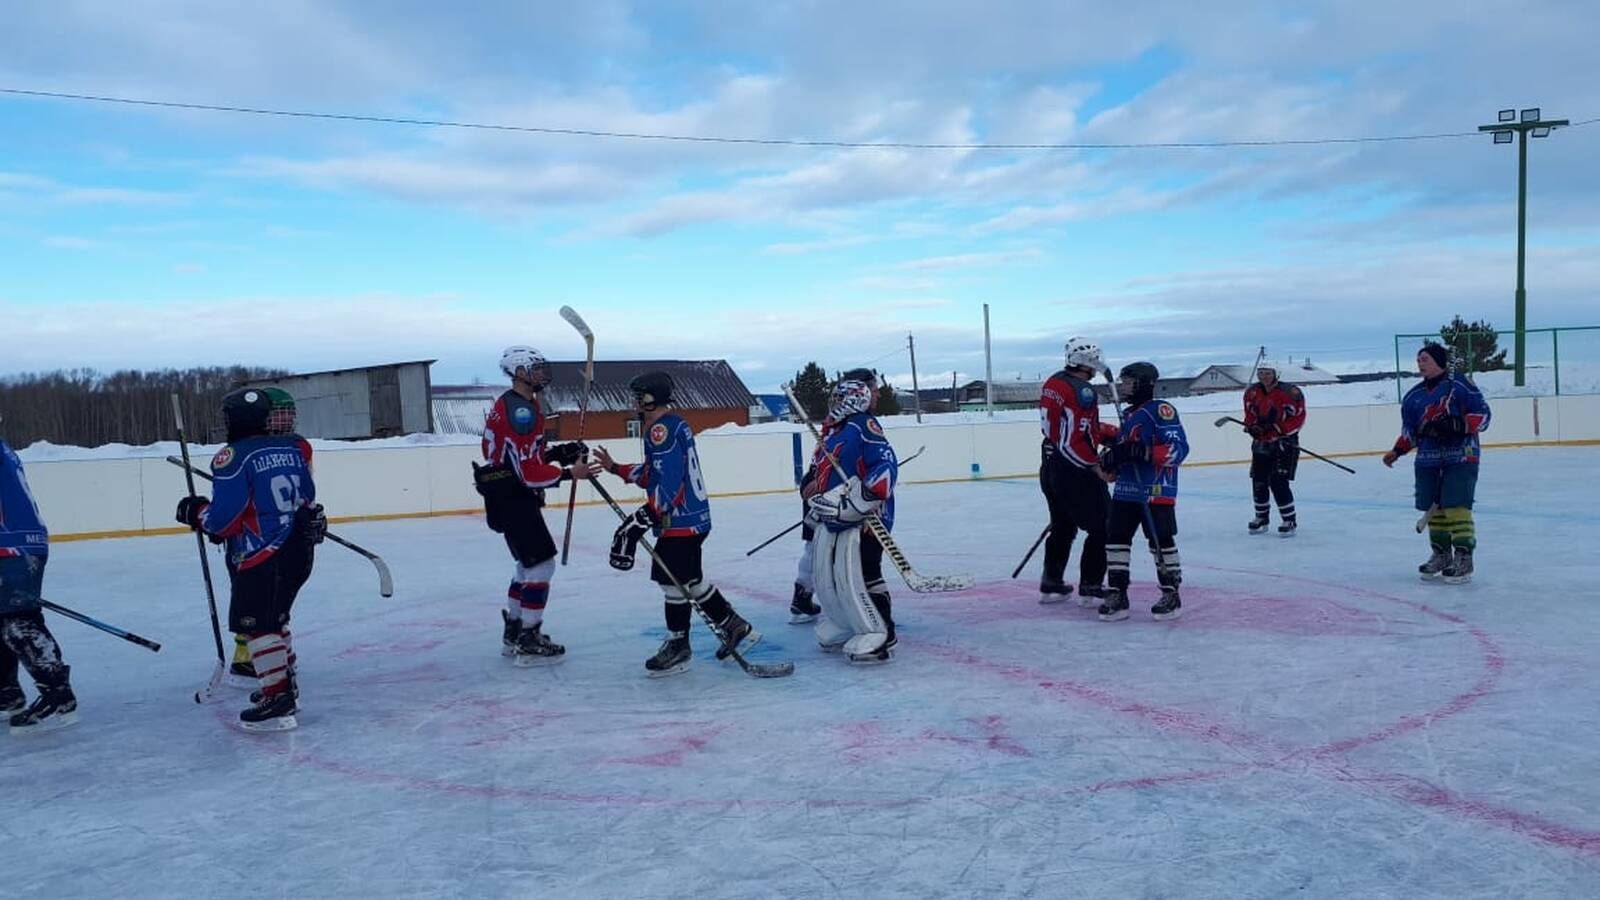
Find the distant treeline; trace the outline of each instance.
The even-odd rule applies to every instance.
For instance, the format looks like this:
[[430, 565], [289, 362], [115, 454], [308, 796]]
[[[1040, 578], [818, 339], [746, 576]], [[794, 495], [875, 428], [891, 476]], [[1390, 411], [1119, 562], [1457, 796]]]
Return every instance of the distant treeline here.
[[289, 374], [281, 370], [234, 366], [151, 371], [119, 371], [107, 375], [84, 369], [0, 377], [0, 436], [17, 449], [43, 439], [55, 444], [92, 447], [110, 443], [141, 445], [176, 438], [170, 398], [174, 392], [182, 397], [190, 439], [202, 441], [221, 438], [220, 399], [242, 382], [269, 379]]

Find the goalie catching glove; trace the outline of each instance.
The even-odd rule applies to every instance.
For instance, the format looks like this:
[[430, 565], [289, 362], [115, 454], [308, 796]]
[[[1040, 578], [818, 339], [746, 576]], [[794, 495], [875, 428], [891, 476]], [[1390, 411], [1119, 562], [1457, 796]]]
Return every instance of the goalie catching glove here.
[[808, 505], [808, 510], [812, 517], [825, 523], [844, 525], [857, 525], [884, 505], [882, 499], [872, 496], [858, 478], [852, 477], [844, 483], [811, 498]]
[[645, 505], [636, 510], [632, 515], [625, 519], [614, 533], [609, 559], [610, 565], [619, 570], [630, 570], [634, 565], [637, 546], [640, 539], [659, 523], [659, 518], [649, 506]]

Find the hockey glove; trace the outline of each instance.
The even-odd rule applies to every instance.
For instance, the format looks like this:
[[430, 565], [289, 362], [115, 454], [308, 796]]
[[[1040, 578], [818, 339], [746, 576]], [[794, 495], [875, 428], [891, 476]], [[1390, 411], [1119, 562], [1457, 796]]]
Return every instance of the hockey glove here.
[[848, 481], [813, 498], [811, 502], [811, 512], [823, 522], [844, 525], [857, 525], [881, 507], [883, 501], [868, 494], [858, 478], [852, 477]]
[[1148, 460], [1148, 449], [1143, 443], [1134, 441], [1126, 441], [1112, 445], [1110, 452], [1113, 468], [1131, 462], [1142, 462]]
[[211, 502], [205, 497], [191, 496], [181, 497], [177, 505], [175, 516], [176, 521], [193, 529], [199, 530], [204, 512]]
[[589, 453], [586, 445], [580, 441], [574, 441], [565, 443], [553, 445], [546, 449], [545, 457], [548, 462], [561, 466], [571, 466], [585, 457]]
[[310, 545], [314, 546], [322, 543], [326, 539], [328, 524], [324, 508], [321, 504], [312, 504], [300, 508], [297, 514], [301, 521], [305, 540]]
[[651, 508], [646, 504], [627, 517], [614, 533], [609, 559], [610, 565], [614, 568], [624, 571], [630, 570], [634, 564], [638, 541], [658, 523], [659, 519]]
[[1420, 430], [1423, 435], [1442, 441], [1458, 441], [1467, 435], [1467, 430], [1464, 418], [1460, 416], [1449, 415], [1436, 418], [1424, 424]]

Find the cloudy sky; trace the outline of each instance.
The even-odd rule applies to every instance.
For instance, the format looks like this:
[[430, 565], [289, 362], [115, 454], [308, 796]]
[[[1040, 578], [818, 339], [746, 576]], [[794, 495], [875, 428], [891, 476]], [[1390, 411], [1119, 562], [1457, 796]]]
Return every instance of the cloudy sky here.
[[[1216, 149], [1010, 150], [707, 144], [277, 118], [62, 101], [0, 93], [0, 371], [247, 363], [309, 370], [436, 356], [436, 382], [494, 378], [502, 345], [531, 342], [553, 358], [581, 357], [581, 344], [555, 311], [570, 303], [595, 327], [603, 357], [727, 357], [755, 391], [770, 390], [810, 358], [833, 370], [867, 362], [908, 381], [905, 335], [914, 333], [924, 383], [983, 374], [981, 304], [991, 305], [996, 377], [1033, 377], [1057, 368], [1066, 336], [1097, 337], [1115, 362], [1147, 357], [1175, 374], [1253, 358], [1256, 347], [1345, 369], [1392, 358], [1392, 334], [1432, 330], [1455, 313], [1513, 324], [1516, 152], [1485, 137]], [[1600, 117], [1600, 6], [1590, 2], [1434, 0], [1277, 4], [1228, 2], [796, 2], [370, 3], [287, 0], [271, 3], [28, 1], [10, 5], [0, 39], [0, 88], [310, 111], [617, 132], [878, 143], [1033, 144], [1268, 140], [1471, 132], [1504, 107], [1537, 106], [1578, 123]], [[1569, 128], [1530, 146], [1530, 325], [1600, 324], [1600, 122]]]

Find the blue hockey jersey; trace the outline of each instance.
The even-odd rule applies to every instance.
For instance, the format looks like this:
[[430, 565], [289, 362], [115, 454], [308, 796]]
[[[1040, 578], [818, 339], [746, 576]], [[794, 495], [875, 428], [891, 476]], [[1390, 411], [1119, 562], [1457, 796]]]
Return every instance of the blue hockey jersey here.
[[1146, 460], [1123, 465], [1118, 470], [1113, 495], [1115, 500], [1157, 504], [1174, 504], [1178, 493], [1178, 468], [1189, 452], [1185, 431], [1175, 408], [1168, 401], [1153, 399], [1136, 408], [1125, 410], [1122, 420], [1121, 441], [1143, 444]]
[[[1477, 463], [1481, 457], [1479, 434], [1488, 427], [1491, 416], [1490, 409], [1480, 390], [1468, 378], [1446, 374], [1431, 383], [1425, 380], [1409, 390], [1402, 400], [1402, 434], [1392, 449], [1403, 455], [1413, 449], [1417, 450], [1416, 467], [1431, 468], [1460, 463]], [[1459, 417], [1466, 432], [1463, 437], [1442, 439], [1421, 433], [1427, 424], [1452, 417]]]
[[264, 562], [283, 545], [292, 533], [299, 508], [315, 503], [316, 491], [310, 467], [310, 446], [296, 434], [251, 436], [224, 447], [212, 460], [213, 495], [201, 518], [201, 528], [207, 533], [225, 538], [230, 563], [242, 571]]
[[708, 533], [711, 529], [711, 514], [708, 494], [701, 471], [692, 429], [679, 415], [668, 413], [654, 423], [643, 436], [645, 458], [643, 463], [618, 467], [617, 475], [646, 490], [648, 503], [660, 522], [654, 530], [657, 536], [674, 537]]
[[[823, 444], [838, 463], [838, 470], [825, 455], [818, 467], [815, 493], [820, 493], [842, 484], [851, 476], [858, 477], [868, 494], [884, 501], [878, 514], [886, 530], [892, 530], [895, 510], [894, 490], [898, 475], [898, 461], [877, 419], [869, 413], [861, 411], [837, 423], [825, 434]], [[831, 531], [842, 531], [855, 526], [827, 523]]]
[[5, 441], [0, 441], [0, 557], [15, 556], [25, 553], [43, 555], [48, 553], [48, 535], [25, 476], [20, 458]]

